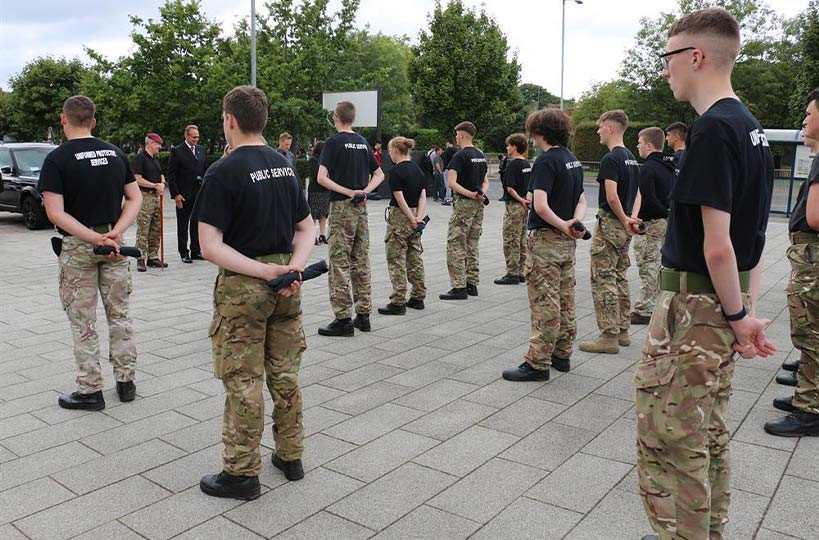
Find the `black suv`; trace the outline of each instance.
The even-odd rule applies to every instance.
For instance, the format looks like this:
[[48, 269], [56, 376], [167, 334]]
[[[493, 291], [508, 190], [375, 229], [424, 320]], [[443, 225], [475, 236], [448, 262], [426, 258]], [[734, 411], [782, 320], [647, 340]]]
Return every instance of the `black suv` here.
[[23, 214], [26, 227], [30, 229], [38, 229], [46, 227], [50, 223], [46, 215], [41, 194], [37, 190], [39, 175], [45, 158], [56, 146], [44, 143], [9, 143], [0, 145], [0, 206], [0, 211], [5, 211]]

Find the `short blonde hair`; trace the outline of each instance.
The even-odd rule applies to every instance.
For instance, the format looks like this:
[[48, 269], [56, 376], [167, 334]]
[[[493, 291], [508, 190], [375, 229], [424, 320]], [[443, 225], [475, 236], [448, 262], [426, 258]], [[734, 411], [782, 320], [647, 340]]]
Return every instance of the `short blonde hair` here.
[[628, 115], [622, 110], [617, 109], [605, 112], [601, 115], [598, 121], [598, 124], [601, 124], [605, 122], [611, 122], [621, 125], [623, 132], [627, 129], [629, 122]]

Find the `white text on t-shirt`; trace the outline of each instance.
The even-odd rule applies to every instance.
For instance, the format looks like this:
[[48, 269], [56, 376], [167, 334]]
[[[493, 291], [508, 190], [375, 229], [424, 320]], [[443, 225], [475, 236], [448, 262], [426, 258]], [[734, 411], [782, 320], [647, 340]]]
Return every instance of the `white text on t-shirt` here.
[[293, 169], [289, 167], [278, 167], [276, 168], [271, 168], [258, 170], [250, 173], [250, 178], [253, 183], [256, 183], [260, 181], [276, 178], [291, 177], [295, 176]]

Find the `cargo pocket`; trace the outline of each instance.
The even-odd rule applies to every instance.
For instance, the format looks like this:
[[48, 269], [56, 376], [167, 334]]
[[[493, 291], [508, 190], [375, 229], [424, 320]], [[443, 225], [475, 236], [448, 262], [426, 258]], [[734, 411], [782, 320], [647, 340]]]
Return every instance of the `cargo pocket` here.
[[224, 317], [215, 312], [209, 328], [208, 335], [212, 342], [213, 366], [214, 376], [220, 379], [230, 370], [225, 367], [225, 348], [223, 327]]
[[675, 360], [677, 356], [675, 352], [674, 354], [666, 354], [655, 357], [644, 357], [638, 365], [635, 377], [635, 384], [638, 390], [645, 390], [670, 383], [676, 371], [676, 367]]

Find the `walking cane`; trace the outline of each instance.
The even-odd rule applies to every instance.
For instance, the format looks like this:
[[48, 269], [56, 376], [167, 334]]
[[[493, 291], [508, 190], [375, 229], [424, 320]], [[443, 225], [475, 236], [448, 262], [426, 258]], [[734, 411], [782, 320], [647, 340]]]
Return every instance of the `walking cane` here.
[[163, 219], [164, 211], [164, 194], [160, 192], [160, 214], [159, 218], [160, 226], [160, 258], [161, 268], [163, 271], [165, 267], [164, 258], [164, 217]]

